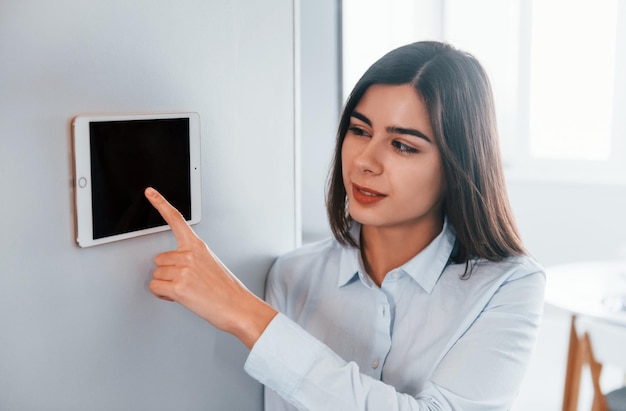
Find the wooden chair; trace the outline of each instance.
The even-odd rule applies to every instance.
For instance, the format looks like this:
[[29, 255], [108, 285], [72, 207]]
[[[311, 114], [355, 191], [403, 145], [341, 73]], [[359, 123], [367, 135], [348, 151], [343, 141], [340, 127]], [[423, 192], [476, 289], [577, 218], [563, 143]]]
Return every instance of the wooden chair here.
[[612, 365], [626, 372], [626, 327], [592, 319], [580, 318], [576, 326], [578, 331], [580, 363], [589, 367], [594, 393], [592, 411], [626, 411], [626, 385], [607, 393], [604, 393], [600, 384], [600, 378], [603, 365]]

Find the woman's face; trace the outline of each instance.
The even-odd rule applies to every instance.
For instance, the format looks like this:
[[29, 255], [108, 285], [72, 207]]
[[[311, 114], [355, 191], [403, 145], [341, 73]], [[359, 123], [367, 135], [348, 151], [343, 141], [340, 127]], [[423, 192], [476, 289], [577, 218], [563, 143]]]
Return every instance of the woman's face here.
[[387, 85], [377, 84], [369, 87], [351, 114], [350, 123], [342, 147], [343, 180], [348, 198], [349, 212], [352, 218], [365, 226], [386, 227], [421, 227], [441, 224], [441, 206], [445, 186], [440, 154], [435, 142], [426, 106], [412, 85]]

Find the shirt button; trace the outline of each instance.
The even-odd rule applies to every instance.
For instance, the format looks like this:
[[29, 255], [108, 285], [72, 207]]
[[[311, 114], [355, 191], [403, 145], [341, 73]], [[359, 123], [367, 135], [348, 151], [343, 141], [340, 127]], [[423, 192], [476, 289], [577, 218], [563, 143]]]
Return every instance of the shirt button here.
[[392, 274], [392, 278], [395, 280], [397, 280], [400, 276], [400, 274], [396, 272]]
[[372, 367], [373, 369], [377, 369], [379, 365], [379, 360], [377, 359], [372, 362]]

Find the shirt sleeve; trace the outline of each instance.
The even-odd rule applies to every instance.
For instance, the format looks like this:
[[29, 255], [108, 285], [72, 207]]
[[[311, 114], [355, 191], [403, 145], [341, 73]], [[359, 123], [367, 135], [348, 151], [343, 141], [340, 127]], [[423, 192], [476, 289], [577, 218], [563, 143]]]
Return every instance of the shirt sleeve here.
[[327, 410], [331, 409], [352, 410], [380, 410], [413, 409], [417, 410], [429, 408], [398, 408], [395, 389], [381, 382], [360, 374], [356, 363], [346, 362], [324, 345], [282, 314], [277, 314], [253, 348], [245, 364], [245, 369], [248, 374], [262, 383], [300, 410]]
[[416, 397], [397, 392], [394, 387], [360, 373], [355, 362], [346, 362], [325, 345], [281, 313], [275, 317], [252, 349], [245, 365], [246, 372], [297, 408], [303, 410], [387, 411], [426, 410], [448, 411], [457, 410], [469, 411], [504, 410], [510, 407], [520, 385], [531, 355], [542, 311], [545, 280], [543, 273], [536, 273], [504, 284], [475, 322], [446, 355], [433, 375]]

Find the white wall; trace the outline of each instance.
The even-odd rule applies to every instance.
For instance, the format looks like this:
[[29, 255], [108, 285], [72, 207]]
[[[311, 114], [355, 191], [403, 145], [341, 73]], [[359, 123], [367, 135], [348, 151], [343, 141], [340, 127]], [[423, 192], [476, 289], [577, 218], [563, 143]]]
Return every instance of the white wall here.
[[514, 212], [524, 241], [529, 249], [544, 266], [576, 261], [626, 258], [626, 217], [623, 212], [626, 208], [626, 185], [581, 184], [510, 180], [508, 184], [509, 194]]
[[154, 254], [175, 247], [170, 231], [85, 249], [75, 245], [71, 182], [70, 119], [78, 113], [198, 111], [202, 121], [203, 220], [195, 229], [254, 293], [262, 294], [266, 272], [276, 256], [296, 245], [294, 126], [294, 11], [292, 0], [182, 0], [178, 1], [62, 0], [53, 2], [30, 0], [0, 0], [0, 229], [0, 410], [261, 410], [262, 388], [241, 370], [247, 351], [237, 340], [216, 330], [178, 305], [157, 300], [147, 289]]
[[330, 235], [330, 231], [326, 221], [325, 200], [325, 189], [332, 156], [341, 107], [340, 99], [341, 87], [340, 83], [341, 61], [339, 45], [337, 41], [339, 37], [338, 15], [340, 0], [301, 0], [301, 19], [300, 30], [301, 54], [301, 174], [302, 191], [301, 196], [303, 242]]

